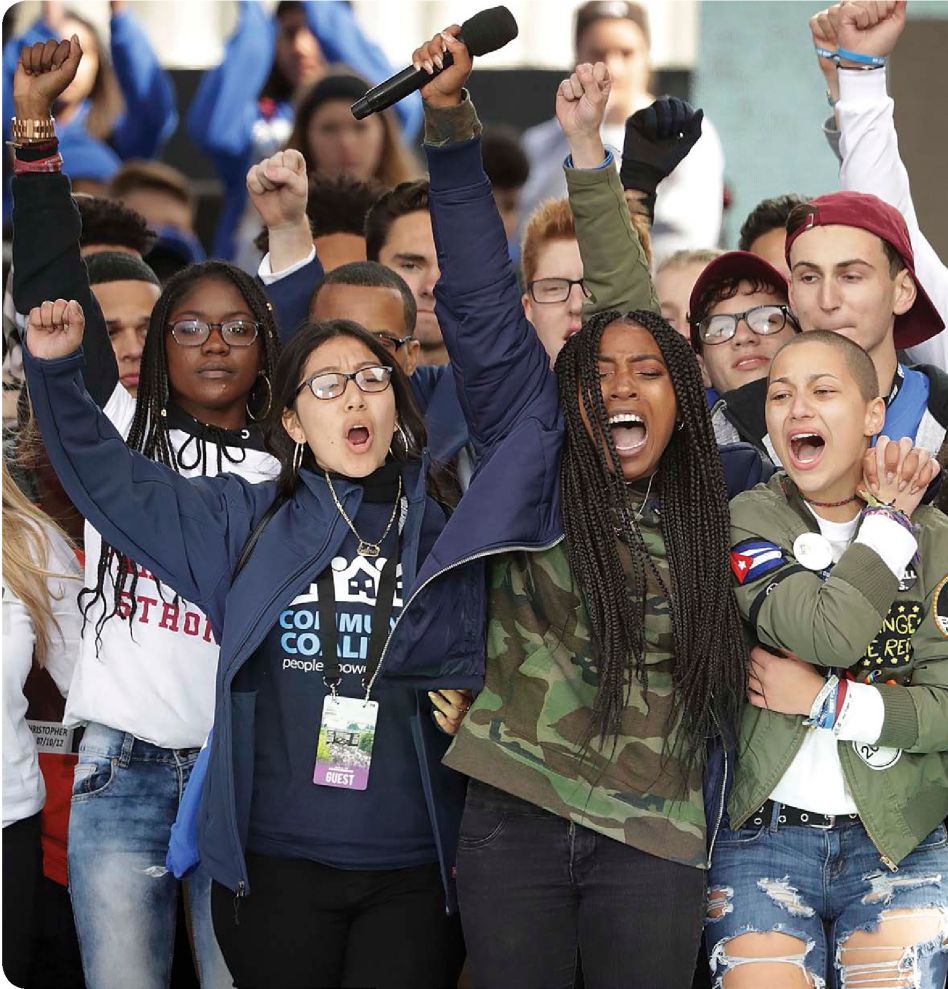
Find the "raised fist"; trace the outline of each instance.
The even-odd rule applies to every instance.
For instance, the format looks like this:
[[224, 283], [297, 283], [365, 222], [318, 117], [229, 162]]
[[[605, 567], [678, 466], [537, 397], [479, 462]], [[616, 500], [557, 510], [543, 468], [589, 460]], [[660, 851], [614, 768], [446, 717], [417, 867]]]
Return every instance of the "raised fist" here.
[[82, 55], [78, 36], [74, 34], [71, 40], [38, 42], [21, 50], [14, 78], [13, 98], [17, 117], [39, 119], [49, 116], [54, 102], [68, 87], [75, 77]]
[[454, 63], [437, 75], [421, 89], [423, 100], [434, 108], [459, 105], [463, 88], [473, 68], [472, 58], [466, 46], [456, 38], [461, 28], [455, 23], [437, 34], [427, 43], [416, 49], [411, 58], [415, 68], [433, 72], [435, 67], [442, 69], [445, 54], [450, 53]]
[[605, 113], [612, 86], [611, 76], [605, 63], [599, 62], [594, 64], [584, 63], [576, 66], [575, 71], [558, 86], [556, 98], [556, 115], [562, 130], [570, 143], [592, 138], [599, 140], [600, 130]]
[[85, 322], [84, 314], [80, 304], [73, 300], [58, 299], [54, 302], [46, 301], [31, 310], [28, 316], [26, 331], [26, 343], [30, 354], [39, 359], [50, 360], [67, 356], [75, 352], [82, 344]]
[[308, 193], [306, 166], [303, 156], [298, 150], [288, 149], [276, 153], [250, 168], [246, 178], [246, 186], [251, 200], [266, 227], [273, 231], [297, 225], [304, 220]]
[[[838, 47], [861, 55], [887, 56], [893, 51], [905, 25], [906, 0], [856, 0], [856, 2], [845, 2], [839, 5], [836, 23]], [[844, 58], [840, 64], [846, 66]]]
[[621, 173], [623, 187], [653, 194], [659, 182], [669, 175], [687, 155], [700, 138], [703, 110], [695, 108], [685, 101], [674, 97], [662, 97], [627, 119]]

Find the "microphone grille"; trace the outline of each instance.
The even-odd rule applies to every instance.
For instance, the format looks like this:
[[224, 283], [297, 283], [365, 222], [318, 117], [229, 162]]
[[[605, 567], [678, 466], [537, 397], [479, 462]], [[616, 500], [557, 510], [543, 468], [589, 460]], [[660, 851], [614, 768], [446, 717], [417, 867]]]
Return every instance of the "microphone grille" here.
[[460, 35], [473, 56], [481, 56], [501, 48], [518, 36], [518, 25], [513, 15], [506, 6], [499, 6], [478, 12], [461, 25]]

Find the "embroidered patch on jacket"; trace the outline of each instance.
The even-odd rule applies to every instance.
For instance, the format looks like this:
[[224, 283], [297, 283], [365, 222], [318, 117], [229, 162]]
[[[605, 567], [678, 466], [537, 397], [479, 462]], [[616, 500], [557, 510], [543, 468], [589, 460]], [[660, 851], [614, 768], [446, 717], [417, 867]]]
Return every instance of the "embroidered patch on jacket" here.
[[924, 620], [924, 607], [920, 601], [896, 600], [891, 607], [880, 629], [857, 668], [860, 678], [868, 682], [886, 682], [890, 676], [909, 665], [914, 655], [912, 640]]
[[948, 638], [948, 575], [946, 575], [937, 586], [932, 597], [932, 618], [937, 629], [943, 637]]
[[784, 562], [783, 550], [775, 544], [763, 540], [751, 539], [745, 540], [733, 547], [730, 558], [731, 569], [740, 585], [755, 581], [782, 566]]

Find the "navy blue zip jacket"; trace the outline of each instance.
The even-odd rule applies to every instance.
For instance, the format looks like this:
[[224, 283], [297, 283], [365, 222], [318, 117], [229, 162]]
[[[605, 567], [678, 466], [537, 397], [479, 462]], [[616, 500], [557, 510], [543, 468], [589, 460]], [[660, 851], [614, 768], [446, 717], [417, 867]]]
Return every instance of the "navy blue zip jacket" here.
[[[232, 691], [233, 680], [275, 623], [280, 612], [324, 570], [349, 533], [322, 477], [304, 470], [294, 496], [276, 512], [236, 580], [231, 577], [247, 539], [276, 496], [275, 482], [254, 485], [232, 474], [188, 479], [130, 449], [85, 391], [81, 373], [83, 351], [52, 361], [37, 360], [25, 350], [24, 361], [34, 408], [52, 464], [79, 512], [116, 548], [150, 569], [158, 578], [206, 613], [220, 647], [214, 732], [209, 752], [207, 782], [200, 811], [200, 857], [215, 880], [240, 894], [249, 893], [244, 856], [254, 760], [254, 693]], [[414, 654], [429, 676], [417, 684], [476, 688], [482, 681], [484, 649], [484, 572], [476, 567], [458, 567], [430, 586], [404, 609], [381, 660], [383, 672], [390, 658]], [[433, 723], [427, 699], [420, 694], [412, 727], [426, 798], [449, 904], [453, 903], [451, 876], [466, 779], [440, 763], [449, 740]], [[421, 562], [417, 559], [421, 531], [444, 527], [444, 511], [426, 495], [426, 462], [407, 465], [404, 479], [409, 508], [401, 539], [404, 587], [414, 587]], [[356, 483], [336, 482], [336, 490], [350, 518], [357, 514], [363, 491]]]

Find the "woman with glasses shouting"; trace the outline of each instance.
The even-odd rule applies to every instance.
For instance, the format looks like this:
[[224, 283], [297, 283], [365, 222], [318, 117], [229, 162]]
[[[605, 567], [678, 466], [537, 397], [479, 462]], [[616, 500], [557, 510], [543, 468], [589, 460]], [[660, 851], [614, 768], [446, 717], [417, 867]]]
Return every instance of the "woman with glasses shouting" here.
[[[443, 986], [456, 980], [462, 956], [459, 925], [448, 914], [454, 843], [464, 791], [463, 778], [440, 765], [450, 730], [469, 703], [469, 694], [448, 690], [431, 696], [381, 679], [387, 654], [410, 651], [427, 669], [465, 686], [476, 682], [468, 672], [483, 649], [483, 583], [465, 570], [439, 585], [424, 607], [404, 615], [409, 590], [446, 524], [446, 512], [430, 494], [423, 427], [407, 378], [378, 339], [353, 322], [338, 320], [304, 326], [283, 352], [273, 376], [265, 443], [280, 469], [276, 480], [257, 485], [234, 473], [191, 479], [130, 449], [82, 389], [79, 367], [85, 319], [77, 302], [60, 300], [33, 308], [27, 324], [28, 380], [52, 461], [72, 499], [113, 545], [148, 568], [179, 597], [202, 607], [221, 646], [214, 731], [209, 747], [199, 824], [202, 865], [213, 878], [211, 901], [216, 936], [238, 986]], [[253, 334], [236, 311], [209, 316], [192, 293], [164, 309], [169, 370], [178, 367], [184, 380], [205, 375], [222, 387], [225, 347], [248, 354]], [[126, 750], [95, 768], [107, 790]], [[212, 339], [219, 352], [205, 362], [198, 356]]]

